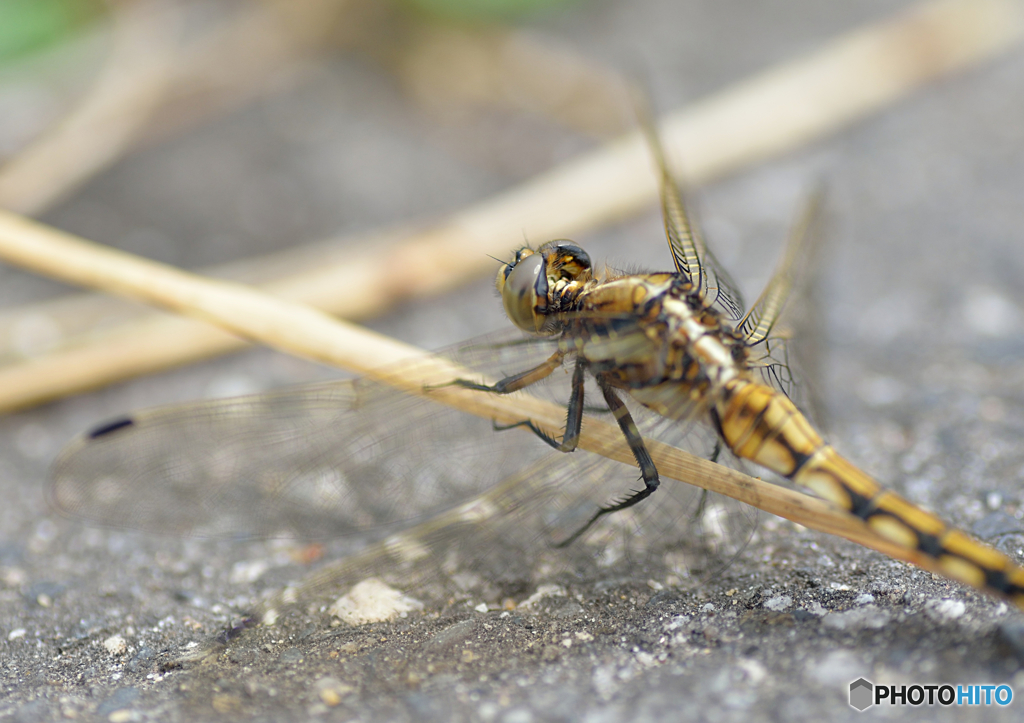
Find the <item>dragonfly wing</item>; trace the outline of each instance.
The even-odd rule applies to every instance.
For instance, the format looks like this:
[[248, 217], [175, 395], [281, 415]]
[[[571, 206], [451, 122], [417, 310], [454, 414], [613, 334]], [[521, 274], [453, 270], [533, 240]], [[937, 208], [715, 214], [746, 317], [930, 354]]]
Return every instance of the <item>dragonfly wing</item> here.
[[[697, 487], [664, 477], [656, 495], [634, 507], [602, 518], [571, 550], [576, 568], [589, 556], [593, 561], [627, 559], [635, 563], [673, 556], [672, 568], [696, 580], [721, 569], [747, 541], [756, 525], [756, 510], [731, 499], [707, 493]], [[580, 448], [571, 455], [558, 454], [538, 462], [517, 489], [544, 488], [547, 496], [540, 513], [525, 515], [522, 505], [505, 540], [526, 533], [544, 540], [546, 549], [568, 538], [584, 526], [598, 508], [620, 501], [639, 487], [637, 466], [606, 459]], [[637, 388], [629, 393], [646, 407], [625, 398], [643, 439], [666, 443], [705, 457], [711, 456], [718, 440], [713, 430], [701, 423], [706, 411], [706, 401], [681, 394], [679, 384], [671, 384], [645, 395]], [[594, 327], [610, 330], [608, 336], [590, 335], [579, 345], [589, 360], [612, 359], [625, 368], [651, 352], [649, 339], [635, 319], [590, 312], [584, 317]], [[530, 393], [566, 406], [569, 394], [569, 381], [563, 374], [553, 376], [528, 388]], [[591, 380], [588, 387], [592, 410], [605, 407]], [[589, 416], [584, 418], [582, 432], [586, 438]], [[541, 494], [530, 493], [531, 499], [541, 499]], [[610, 412], [602, 422], [613, 422]]]
[[711, 305], [715, 305], [728, 319], [738, 320], [743, 316], [744, 302], [738, 288], [727, 272], [722, 268], [706, 245], [697, 227], [692, 222], [682, 194], [669, 166], [659, 135], [649, 113], [642, 110], [639, 114], [643, 129], [656, 164], [663, 218], [666, 234], [677, 272], [690, 281], [701, 298]]
[[[679, 575], [697, 583], [719, 574], [747, 544], [758, 525], [758, 510], [727, 496], [708, 492], [684, 479], [673, 479], [661, 473], [662, 483], [656, 494], [636, 507], [636, 526], [649, 546], [662, 551], [666, 565]], [[720, 445], [717, 433], [704, 421], [705, 405], [691, 404], [679, 407], [676, 418], [668, 418], [638, 405], [631, 406], [631, 413], [643, 438], [679, 448], [706, 459], [714, 459], [735, 467], [741, 466], [739, 460]]]
[[[809, 290], [806, 283], [807, 272], [814, 264], [821, 240], [825, 199], [824, 187], [819, 187], [809, 195], [799, 216], [791, 231], [778, 266], [757, 300], [736, 328], [751, 349], [748, 362], [753, 369], [759, 371], [765, 383], [785, 393], [806, 413], [809, 406], [819, 410], [823, 407], [806, 384], [814, 375], [808, 371], [815, 365], [812, 348], [814, 320], [818, 307], [807, 296]], [[784, 311], [790, 325], [794, 324], [801, 328], [801, 343], [795, 356], [790, 355], [790, 332], [780, 332], [778, 323]], [[794, 362], [801, 372], [798, 376], [806, 382], [798, 386], [793, 371]], [[794, 304], [794, 295], [800, 303]]]
[[[720, 568], [723, 551], [737, 549], [729, 526], [731, 501], [710, 504], [699, 489], [666, 480], [656, 497], [635, 509], [611, 516], [567, 552], [553, 546], [571, 535], [601, 506], [636, 486], [637, 468], [580, 449], [571, 455], [552, 452], [543, 442], [522, 431], [494, 432], [491, 422], [364, 379], [299, 387], [232, 399], [204, 401], [139, 412], [95, 429], [71, 442], [53, 466], [50, 495], [55, 507], [66, 514], [102, 525], [178, 535], [239, 538], [281, 536], [320, 538], [354, 534], [386, 539], [337, 567], [337, 576], [382, 569], [395, 560], [418, 561], [443, 549], [466, 561], [468, 567], [512, 576], [525, 562], [548, 556], [556, 568], [625, 559], [637, 560], [686, 549], [686, 567], [702, 574]], [[492, 380], [528, 368], [551, 355], [552, 342], [501, 335], [472, 342], [444, 355]], [[642, 433], [672, 442], [684, 441], [687, 425], [636, 409]], [[528, 393], [564, 403], [569, 394], [569, 378], [557, 371]], [[330, 566], [311, 583], [331, 576]]]
[[[170, 534], [228, 538], [281, 536], [314, 539], [405, 525], [433, 515], [496, 484], [508, 473], [540, 456], [544, 450], [523, 450], [517, 435], [495, 435], [490, 421], [453, 410], [429, 399], [408, 395], [366, 378], [284, 389], [263, 394], [182, 404], [134, 413], [79, 436], [64, 449], [52, 468], [49, 496], [56, 510], [100, 525]], [[482, 344], [461, 356], [471, 357], [483, 374], [533, 363], [538, 354], [550, 354], [549, 346]]]
[[798, 272], [807, 265], [807, 260], [820, 239], [820, 230], [824, 197], [823, 189], [817, 189], [809, 198], [790, 234], [779, 264], [757, 300], [736, 327], [744, 337], [748, 345], [756, 345], [767, 338], [778, 320], [793, 289]]
[[[642, 487], [636, 465], [620, 463], [581, 449], [571, 454], [545, 458], [519, 475], [523, 480], [511, 486], [523, 500], [514, 506], [519, 513], [507, 522], [515, 527], [500, 537], [511, 540], [519, 536], [541, 540], [548, 565], [569, 566], [577, 572], [620, 564], [632, 576], [639, 574], [662, 579], [671, 573], [680, 581], [697, 583], [721, 573], [746, 545], [757, 526], [758, 510], [728, 497], [708, 492], [690, 483], [661, 475], [661, 486], [652, 497], [631, 508], [604, 516], [566, 551], [554, 550], [554, 546], [572, 536], [588, 522], [598, 507], [615, 503]], [[668, 419], [627, 400], [631, 414], [644, 440], [661, 442], [707, 458], [714, 454], [718, 437], [713, 430], [696, 419], [700, 410], [693, 406], [690, 419]], [[565, 457], [572, 457], [572, 468], [567, 471]], [[582, 434], [586, 438], [588, 419], [584, 419]], [[527, 515], [524, 508], [528, 497], [531, 509]]]
[[[598, 506], [619, 497], [636, 482], [636, 468], [584, 450], [571, 454], [549, 453], [506, 477], [490, 489], [441, 514], [391, 536], [351, 556], [329, 564], [304, 581], [294, 595], [300, 599], [357, 582], [368, 576], [379, 576], [403, 586], [436, 583], [457, 570], [461, 584], [483, 580], [504, 590], [517, 590], [524, 581], [540, 582], [568, 569], [576, 576], [599, 576], [609, 568], [620, 568], [627, 576], [663, 579], [674, 574], [677, 584], [695, 584], [721, 573], [748, 541], [757, 523], [757, 509], [665, 477], [657, 495], [636, 507], [604, 518], [566, 550], [555, 547], [585, 524]], [[664, 440], [682, 439], [686, 431], [669, 430], [668, 421], [640, 412], [641, 426]], [[257, 617], [286, 603], [287, 596], [277, 596], [253, 612]]]

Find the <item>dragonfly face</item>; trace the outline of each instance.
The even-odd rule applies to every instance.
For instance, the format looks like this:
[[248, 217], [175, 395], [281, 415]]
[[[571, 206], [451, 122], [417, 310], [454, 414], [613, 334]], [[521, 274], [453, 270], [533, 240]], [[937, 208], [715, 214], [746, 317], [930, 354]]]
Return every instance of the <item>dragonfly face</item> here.
[[496, 277], [496, 287], [501, 295], [505, 311], [511, 321], [519, 328], [532, 334], [551, 335], [560, 331], [550, 315], [566, 310], [584, 287], [594, 279], [590, 257], [580, 246], [568, 240], [556, 240], [544, 244], [535, 251], [527, 247], [517, 250], [512, 261], [502, 266]]

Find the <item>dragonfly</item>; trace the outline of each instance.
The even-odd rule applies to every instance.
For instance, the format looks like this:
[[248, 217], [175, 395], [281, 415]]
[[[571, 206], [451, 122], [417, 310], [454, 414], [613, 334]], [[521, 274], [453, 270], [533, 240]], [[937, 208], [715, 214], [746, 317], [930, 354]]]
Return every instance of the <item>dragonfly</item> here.
[[[632, 274], [596, 269], [584, 248], [567, 239], [519, 248], [497, 272], [496, 287], [515, 332], [470, 342], [442, 355], [466, 373], [410, 396], [372, 379], [331, 382], [230, 399], [200, 401], [138, 412], [102, 423], [70, 442], [53, 465], [49, 495], [52, 506], [67, 515], [102, 525], [171, 534], [219, 537], [369, 537], [366, 547], [308, 577], [300, 590], [315, 593], [346, 579], [396, 570], [414, 571], [452, 555], [487, 563], [509, 577], [521, 576], [523, 560], [568, 554], [575, 563], [662, 559], [678, 581], [700, 581], [720, 573], [749, 540], [757, 520], [752, 508], [695, 487], [662, 478], [649, 449], [650, 443], [687, 444], [715, 460], [723, 456], [760, 465], [858, 519], [891, 544], [926, 558], [945, 576], [1024, 606], [1024, 571], [1005, 555], [971, 538], [873, 480], [829, 445], [791, 399], [788, 367], [777, 358], [777, 324], [796, 283], [797, 269], [809, 253], [821, 204], [816, 196], [791, 233], [778, 268], [749, 310], [693, 224], [652, 123], [643, 126], [656, 164], [666, 235], [674, 268], [669, 272]], [[503, 425], [455, 412], [430, 397], [448, 386], [492, 396], [532, 392], [563, 404], [567, 421], [559, 438], [528, 417]], [[636, 467], [579, 450], [580, 441], [601, 417], [614, 419]], [[242, 624], [272, 619], [288, 592], [260, 604]], [[588, 383], [599, 391], [599, 405], [587, 405]]]
[[743, 314], [741, 298], [729, 276], [721, 270], [690, 218], [652, 123], [643, 123], [657, 163], [662, 210], [675, 272], [602, 277], [595, 275], [588, 254], [572, 241], [551, 241], [534, 250], [524, 246], [499, 270], [496, 283], [509, 319], [524, 332], [557, 338], [558, 349], [543, 363], [489, 385], [458, 379], [456, 385], [502, 395], [530, 385], [570, 359], [574, 370], [565, 431], [560, 441], [550, 436], [527, 419], [508, 426], [524, 426], [550, 446], [562, 452], [573, 452], [579, 440], [585, 374], [590, 373], [618, 424], [640, 469], [644, 486], [613, 503], [599, 507], [570, 541], [604, 516], [626, 510], [654, 495], [661, 482], [641, 435], [619, 395], [623, 392], [663, 417], [682, 422], [701, 417], [717, 432], [720, 442], [739, 458], [755, 463], [808, 490], [865, 523], [876, 534], [899, 547], [927, 557], [947, 577], [1006, 598], [1024, 610], [1024, 570], [1005, 555], [977, 541], [879, 483], [846, 459], [825, 441], [779, 385], [770, 385], [753, 373], [757, 367], [774, 373], [780, 365], [755, 356], [753, 350], [768, 340], [792, 288], [794, 263], [805, 251], [815, 203], [792, 238], [781, 266], [750, 310]]

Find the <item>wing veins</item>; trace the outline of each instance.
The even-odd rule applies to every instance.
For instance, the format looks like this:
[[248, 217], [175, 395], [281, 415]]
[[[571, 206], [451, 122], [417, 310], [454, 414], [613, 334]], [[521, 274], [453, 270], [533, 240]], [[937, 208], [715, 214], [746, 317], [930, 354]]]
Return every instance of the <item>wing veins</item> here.
[[815, 232], [821, 219], [824, 196], [823, 188], [818, 188], [809, 197], [788, 237], [782, 258], [757, 300], [735, 328], [744, 336], [747, 345], [754, 345], [768, 338], [783, 310], [794, 288], [798, 267], [807, 257], [817, 236]]
[[692, 222], [679, 186], [669, 166], [666, 155], [653, 119], [646, 105], [637, 100], [637, 113], [657, 169], [659, 192], [666, 235], [677, 272], [693, 284], [695, 293], [709, 304], [717, 304], [731, 320], [737, 320], [742, 316], [743, 304], [742, 296], [730, 276], [718, 263], [713, 254], [707, 247], [698, 229]]

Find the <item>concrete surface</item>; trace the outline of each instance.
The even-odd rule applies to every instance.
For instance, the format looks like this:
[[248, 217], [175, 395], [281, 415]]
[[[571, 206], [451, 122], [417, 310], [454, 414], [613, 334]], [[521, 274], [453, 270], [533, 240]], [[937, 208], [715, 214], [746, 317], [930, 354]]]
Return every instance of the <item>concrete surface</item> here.
[[[219, 632], [260, 594], [306, 573], [291, 557], [295, 543], [227, 544], [93, 529], [49, 513], [43, 497], [47, 466], [63, 442], [98, 419], [133, 408], [328, 377], [333, 373], [265, 351], [253, 351], [0, 418], [0, 720], [430, 720], [539, 721], [956, 719], [1018, 720], [1024, 696], [1024, 616], [1000, 602], [852, 545], [769, 519], [730, 569], [698, 590], [677, 590], [610, 572], [607, 577], [532, 579], [498, 592], [471, 584], [455, 593], [408, 590], [426, 605], [391, 623], [339, 627], [314, 605], [289, 611], [273, 626], [253, 630], [215, 660], [165, 672], [162, 662]], [[976, 70], [931, 86], [886, 111], [809, 148], [701, 190], [698, 199], [708, 236], [752, 299], [806, 187], [823, 175], [830, 185], [833, 222], [818, 286], [823, 326], [808, 387], [821, 399], [829, 439], [845, 454], [891, 486], [1020, 559], [1024, 558], [1024, 117], [1024, 52], [1018, 51]], [[533, 121], [489, 121], [493, 147], [466, 148], [461, 130], [433, 120], [406, 101], [389, 79], [365, 63], [340, 59], [309, 83], [180, 139], [138, 153], [95, 180], [44, 220], [82, 235], [185, 266], [200, 266], [331, 234], [442, 214], [515, 183], [584, 145]], [[633, 64], [637, 54], [651, 64], [658, 104], [673, 108], [891, 10], [894, 3], [866, 0], [836, 4], [791, 0], [757, 3], [610, 1], [588, 3], [535, 23], [538, 30], [605, 62]], [[391, 313], [370, 326], [416, 344], [438, 348], [503, 324], [488, 278], [446, 296]], [[877, 683], [1009, 684], [1018, 696], [1009, 707], [876, 707], [862, 714], [847, 706], [848, 685], [861, 676]], [[661, 266], [668, 261], [654, 210], [639, 219], [580, 238], [597, 257]], [[57, 293], [57, 286], [4, 267], [0, 272], [1, 302], [15, 305]], [[566, 592], [508, 612], [499, 608], [505, 592], [519, 604], [552, 581]]]

